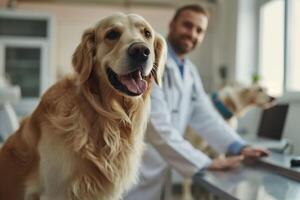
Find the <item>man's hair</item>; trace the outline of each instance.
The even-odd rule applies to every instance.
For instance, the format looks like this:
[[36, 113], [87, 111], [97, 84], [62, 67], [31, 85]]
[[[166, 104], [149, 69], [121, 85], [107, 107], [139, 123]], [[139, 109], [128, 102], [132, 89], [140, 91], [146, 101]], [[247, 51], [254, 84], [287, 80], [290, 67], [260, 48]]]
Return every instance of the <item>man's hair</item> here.
[[178, 8], [175, 13], [173, 17], [172, 21], [175, 21], [182, 12], [186, 10], [190, 10], [195, 12], [204, 14], [205, 16], [209, 17], [209, 13], [205, 8], [198, 4], [189, 4]]

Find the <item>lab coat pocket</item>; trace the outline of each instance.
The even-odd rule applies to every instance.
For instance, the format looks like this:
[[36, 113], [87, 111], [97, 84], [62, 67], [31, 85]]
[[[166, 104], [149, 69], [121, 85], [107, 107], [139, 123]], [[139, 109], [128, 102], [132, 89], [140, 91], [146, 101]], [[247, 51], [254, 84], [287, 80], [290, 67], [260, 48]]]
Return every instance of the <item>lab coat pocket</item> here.
[[180, 105], [180, 100], [181, 96], [179, 95], [181, 95], [179, 91], [177, 90], [172, 90], [171, 101], [171, 109], [172, 115], [175, 114], [179, 113]]

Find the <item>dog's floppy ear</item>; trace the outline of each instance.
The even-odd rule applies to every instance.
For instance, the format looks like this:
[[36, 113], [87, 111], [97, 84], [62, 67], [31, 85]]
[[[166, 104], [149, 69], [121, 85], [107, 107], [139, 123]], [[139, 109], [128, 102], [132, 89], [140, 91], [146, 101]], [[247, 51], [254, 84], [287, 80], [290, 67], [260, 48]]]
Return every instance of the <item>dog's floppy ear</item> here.
[[160, 34], [156, 33], [155, 36], [154, 46], [155, 56], [155, 64], [154, 62], [155, 71], [153, 75], [155, 81], [160, 87], [162, 83], [162, 78], [165, 66], [165, 64], [167, 53], [166, 43], [164, 39]]
[[91, 73], [93, 67], [94, 61], [93, 63], [93, 58], [95, 55], [95, 49], [96, 45], [95, 38], [95, 32], [94, 28], [89, 28], [91, 29], [86, 30], [83, 35], [81, 41], [81, 42], [77, 47], [73, 55], [72, 62], [74, 68], [77, 73], [79, 74], [80, 78], [80, 82], [83, 83], [88, 79]]

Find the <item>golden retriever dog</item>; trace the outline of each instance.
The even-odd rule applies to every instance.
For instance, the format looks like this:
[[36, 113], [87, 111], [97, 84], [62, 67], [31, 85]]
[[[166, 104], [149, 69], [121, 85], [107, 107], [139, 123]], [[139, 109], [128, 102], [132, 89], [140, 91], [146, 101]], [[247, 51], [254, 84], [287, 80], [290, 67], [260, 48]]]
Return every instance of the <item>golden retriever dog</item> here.
[[143, 137], [147, 122], [151, 87], [153, 80], [160, 84], [165, 58], [165, 42], [142, 17], [132, 14], [127, 15], [120, 13], [102, 19], [96, 26], [85, 31], [81, 41], [74, 53], [72, 61], [75, 73], [52, 86], [42, 97], [41, 101], [30, 117], [23, 120], [20, 127], [6, 142], [0, 151], [0, 200], [36, 200], [40, 199], [55, 200], [115, 200], [120, 199], [123, 193], [136, 181], [137, 171], [143, 150]]
[[250, 109], [254, 107], [258, 107], [264, 109], [270, 108], [275, 105], [275, 98], [269, 95], [266, 88], [263, 87], [258, 84], [253, 84], [249, 86], [244, 85], [240, 83], [233, 83], [228, 85], [223, 88], [217, 93], [212, 94], [212, 101], [216, 108], [223, 117], [233, 128], [237, 128], [237, 118], [244, 116]]

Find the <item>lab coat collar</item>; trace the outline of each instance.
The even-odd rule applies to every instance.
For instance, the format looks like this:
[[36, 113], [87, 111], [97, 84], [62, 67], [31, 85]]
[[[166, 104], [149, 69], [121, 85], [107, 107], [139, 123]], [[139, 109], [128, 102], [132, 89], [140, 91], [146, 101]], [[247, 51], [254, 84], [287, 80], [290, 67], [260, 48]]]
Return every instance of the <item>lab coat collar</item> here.
[[186, 58], [185, 58], [182, 60], [179, 59], [174, 50], [169, 43], [167, 43], [168, 49], [168, 57], [171, 57], [175, 62], [178, 68], [181, 64], [182, 65], [184, 66], [186, 62]]
[[169, 55], [168, 56], [166, 63], [166, 70], [168, 74], [169, 72], [169, 76], [174, 78], [174, 81], [172, 81], [175, 85], [175, 86], [181, 90], [183, 89], [183, 78], [181, 76], [180, 72], [178, 68], [178, 66], [174, 59]]
[[[186, 82], [192, 81], [191, 75], [187, 65], [191, 64], [188, 58], [185, 58], [184, 61], [184, 70], [183, 77], [181, 77], [181, 76], [178, 65], [176, 61], [176, 58], [179, 62], [179, 60], [173, 50], [168, 43], [168, 55], [166, 63], [166, 67], [171, 76], [174, 77], [174, 81], [176, 86], [182, 91], [184, 90], [185, 84], [189, 84]], [[171, 54], [173, 53], [174, 55]]]

